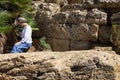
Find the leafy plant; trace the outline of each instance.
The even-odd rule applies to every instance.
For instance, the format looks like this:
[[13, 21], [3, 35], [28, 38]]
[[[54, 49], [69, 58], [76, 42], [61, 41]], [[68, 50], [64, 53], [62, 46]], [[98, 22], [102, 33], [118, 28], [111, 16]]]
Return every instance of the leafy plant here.
[[[5, 31], [10, 32], [7, 30], [11, 30], [11, 26], [13, 22], [14, 19], [25, 12], [26, 12], [30, 10], [31, 10], [30, 4], [32, 0], [0, 0], [0, 11], [1, 9], [0, 16], [0, 32], [7, 32]], [[11, 24], [10, 22], [11, 20]], [[15, 27], [14, 25], [13, 27]]]
[[10, 16], [9, 12], [5, 11], [1, 11], [0, 14], [0, 33], [3, 33], [1, 32], [5, 33], [10, 31], [11, 29], [11, 24], [10, 26], [9, 22], [11, 18], [11, 14]]
[[30, 8], [31, 8], [29, 3], [33, 0], [0, 0], [0, 7], [4, 9], [4, 10], [8, 10], [10, 12], [23, 12], [25, 10], [30, 10]]
[[24, 13], [23, 16], [25, 16], [27, 18], [28, 24], [32, 27], [36, 27], [37, 25], [37, 23], [36, 23], [34, 14], [30, 13]]
[[46, 42], [46, 38], [44, 37], [43, 36], [40, 40], [40, 44], [44, 49], [45, 50], [51, 50], [51, 46]]

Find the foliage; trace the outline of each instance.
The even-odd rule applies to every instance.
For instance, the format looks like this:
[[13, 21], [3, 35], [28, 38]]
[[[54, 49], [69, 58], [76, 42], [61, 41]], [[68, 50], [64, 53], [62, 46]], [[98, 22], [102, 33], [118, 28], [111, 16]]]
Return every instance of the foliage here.
[[10, 26], [9, 22], [11, 18], [11, 14], [10, 16], [9, 12], [5, 11], [1, 11], [0, 14], [0, 33], [3, 32], [5, 33], [10, 31], [11, 29], [11, 24]]
[[23, 16], [27, 18], [28, 24], [33, 28], [35, 28], [37, 25], [37, 23], [36, 23], [34, 14], [30, 13], [24, 13]]
[[44, 37], [43, 36], [40, 40], [40, 44], [44, 49], [45, 50], [51, 50], [51, 46], [46, 42], [46, 38]]
[[[22, 11], [23, 12], [25, 10], [29, 10], [30, 8], [30, 4], [29, 3], [33, 0], [0, 0], [0, 7], [4, 9], [5, 10], [7, 10], [11, 12], [21, 12]], [[28, 6], [29, 6], [29, 7], [28, 8]]]
[[[7, 31], [11, 29], [7, 29], [12, 27], [8, 27], [11, 25], [14, 27], [16, 26], [14, 26], [10, 23], [14, 23], [13, 22], [9, 23], [10, 21], [10, 20], [10, 19], [6, 19], [10, 17], [9, 16], [12, 16], [11, 17], [11, 19], [14, 19], [12, 20], [11, 21], [12, 21], [17, 17], [18, 17], [18, 15], [24, 16], [27, 17], [28, 21], [28, 22], [32, 27], [36, 27], [36, 22], [35, 24], [34, 16], [32, 16], [32, 14], [28, 11], [32, 10], [31, 6], [30, 5], [30, 4], [32, 0], [0, 0], [0, 9], [3, 11], [5, 11], [10, 15], [8, 16], [7, 16], [1, 15], [0, 17], [1, 19], [0, 20], [1, 21], [0, 23], [1, 29], [0, 27], [0, 32], [4, 31], [5, 29]], [[29, 12], [29, 15], [28, 13]]]

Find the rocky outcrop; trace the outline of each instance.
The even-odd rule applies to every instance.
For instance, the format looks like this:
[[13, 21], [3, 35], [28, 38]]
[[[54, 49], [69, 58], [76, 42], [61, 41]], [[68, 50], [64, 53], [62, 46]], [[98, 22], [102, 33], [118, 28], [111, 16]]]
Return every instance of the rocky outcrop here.
[[[111, 31], [112, 31], [111, 28], [113, 24], [114, 21], [114, 24], [116, 20], [118, 21], [117, 23], [117, 25], [119, 21], [118, 17], [113, 17], [115, 15], [119, 14], [120, 8], [119, 3], [120, 5], [120, 1], [118, 0], [66, 0], [46, 0], [45, 2], [41, 3], [38, 8], [39, 8], [37, 13], [36, 16], [36, 21], [37, 21], [41, 36], [45, 36], [52, 47], [52, 50], [59, 51], [77, 50], [88, 49], [92, 48], [91, 46], [95, 43], [101, 43], [110, 44], [110, 46], [112, 42], [110, 41]], [[66, 4], [61, 6], [59, 3], [61, 2], [66, 3]], [[80, 45], [82, 44], [83, 46]], [[118, 18], [116, 19], [114, 18]], [[114, 43], [113, 44], [114, 46]]]
[[59, 80], [57, 79], [62, 80], [119, 80], [120, 78], [120, 56], [115, 54], [115, 52], [111, 51], [108, 52], [104, 51], [89, 50], [87, 51], [79, 51], [61, 52], [39, 52], [20, 54], [10, 54], [0, 55], [0, 79], [3, 80]]

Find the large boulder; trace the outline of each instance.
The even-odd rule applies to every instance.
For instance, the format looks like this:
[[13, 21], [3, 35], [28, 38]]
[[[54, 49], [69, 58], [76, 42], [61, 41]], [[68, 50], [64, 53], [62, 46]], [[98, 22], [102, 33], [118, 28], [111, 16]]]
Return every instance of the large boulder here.
[[0, 79], [3, 80], [119, 80], [120, 78], [120, 56], [116, 54], [112, 51], [110, 52], [91, 50], [87, 50], [89, 51], [78, 51], [60, 52], [38, 52], [22, 54], [10, 54], [0, 55]]
[[39, 9], [37, 13], [36, 14], [36, 21], [38, 22], [38, 26], [39, 24], [42, 28], [43, 25], [46, 26], [52, 23], [52, 16], [59, 12], [60, 12], [60, 5], [56, 4], [48, 3], [44, 3], [40, 5], [39, 4]]

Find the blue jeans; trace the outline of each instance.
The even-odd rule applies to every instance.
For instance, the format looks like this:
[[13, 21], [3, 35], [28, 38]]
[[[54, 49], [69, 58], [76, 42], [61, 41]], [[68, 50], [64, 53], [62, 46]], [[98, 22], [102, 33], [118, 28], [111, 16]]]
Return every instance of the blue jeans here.
[[14, 45], [11, 51], [11, 53], [20, 53], [24, 52], [28, 49], [29, 49], [32, 44], [33, 43], [28, 43], [24, 42], [26, 43], [21, 43], [17, 45]]

